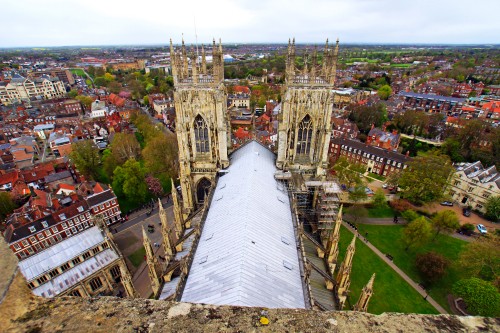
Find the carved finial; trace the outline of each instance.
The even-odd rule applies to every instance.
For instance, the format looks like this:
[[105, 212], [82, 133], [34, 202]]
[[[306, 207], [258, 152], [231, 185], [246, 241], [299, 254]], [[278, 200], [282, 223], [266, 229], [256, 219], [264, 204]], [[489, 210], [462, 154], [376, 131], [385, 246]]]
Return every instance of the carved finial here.
[[204, 46], [202, 43], [202, 59], [201, 70], [202, 74], [206, 75], [207, 73], [206, 58], [205, 49], [204, 51]]

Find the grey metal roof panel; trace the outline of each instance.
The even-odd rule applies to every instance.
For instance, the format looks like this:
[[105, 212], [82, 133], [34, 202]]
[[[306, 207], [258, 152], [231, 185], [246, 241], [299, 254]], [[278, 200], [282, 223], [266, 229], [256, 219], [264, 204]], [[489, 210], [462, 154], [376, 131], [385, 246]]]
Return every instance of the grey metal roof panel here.
[[88, 259], [60, 275], [59, 275], [38, 287], [33, 289], [33, 293], [39, 296], [52, 298], [70, 288], [79, 282], [84, 280], [103, 268], [116, 261], [119, 257], [115, 251], [111, 249], [107, 249]]
[[82, 253], [103, 242], [104, 242], [104, 238], [103, 233], [95, 226], [66, 239], [52, 246], [41, 252], [31, 256], [19, 262], [19, 267], [22, 273], [28, 281], [33, 279], [46, 272], [58, 267]]
[[[261, 306], [272, 308], [305, 308], [304, 296], [289, 200], [287, 194], [278, 189], [274, 175], [276, 168], [274, 164], [275, 155], [256, 142], [251, 142], [234, 153], [227, 174], [219, 179], [210, 207], [182, 297], [182, 301], [223, 305]], [[289, 245], [281, 241], [282, 236], [291, 241]], [[292, 265], [291, 270], [284, 266], [284, 260]]]

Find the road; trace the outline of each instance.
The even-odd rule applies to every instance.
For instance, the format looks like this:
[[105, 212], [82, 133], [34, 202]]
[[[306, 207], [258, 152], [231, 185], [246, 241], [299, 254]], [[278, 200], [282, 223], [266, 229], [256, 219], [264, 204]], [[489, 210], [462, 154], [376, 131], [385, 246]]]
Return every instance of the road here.
[[[133, 277], [133, 283], [140, 296], [148, 299], [152, 292], [146, 263], [144, 261], [136, 267], [134, 267], [128, 257], [143, 247], [143, 240], [142, 227], [151, 224], [155, 226], [154, 232], [147, 234], [152, 244], [156, 243], [160, 245], [154, 249], [157, 256], [164, 256], [164, 251], [161, 246], [162, 242], [162, 237], [160, 228], [160, 224], [158, 204], [156, 203], [152, 214], [148, 217], [147, 212], [151, 209], [147, 208], [131, 214], [130, 213], [129, 220], [121, 224], [110, 226], [114, 235], [114, 239], [125, 259]], [[173, 220], [173, 214], [172, 201], [165, 198], [162, 200], [162, 204], [166, 211], [169, 221]]]

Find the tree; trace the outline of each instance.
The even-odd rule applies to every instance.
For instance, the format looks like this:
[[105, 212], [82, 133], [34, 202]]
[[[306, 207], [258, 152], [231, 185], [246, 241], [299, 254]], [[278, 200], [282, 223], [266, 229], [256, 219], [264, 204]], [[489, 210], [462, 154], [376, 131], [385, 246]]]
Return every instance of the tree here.
[[417, 157], [408, 163], [408, 167], [402, 171], [399, 181], [399, 186], [404, 190], [402, 196], [411, 201], [418, 204], [435, 201], [443, 197], [443, 189], [446, 188], [449, 176], [453, 169], [450, 161], [447, 156], [436, 153], [431, 153], [426, 156]]
[[397, 200], [390, 201], [389, 204], [393, 210], [394, 210], [401, 213], [407, 210], [411, 210], [412, 206], [407, 200], [401, 199], [395, 199]]
[[387, 200], [386, 198], [383, 190], [379, 188], [379, 189], [376, 190], [374, 195], [372, 198], [373, 207], [380, 208], [388, 207]]
[[351, 187], [355, 185], [362, 185], [363, 183], [362, 174], [365, 172], [366, 168], [362, 165], [358, 163], [352, 163], [345, 157], [340, 157], [335, 163], [332, 168], [335, 172], [335, 173], [338, 178], [340, 183], [344, 184], [348, 187]]
[[78, 91], [73, 89], [68, 92], [68, 97], [73, 98], [74, 98], [78, 95]]
[[500, 196], [490, 196], [486, 201], [485, 207], [486, 211], [486, 217], [494, 222], [499, 222], [500, 220]]
[[423, 244], [428, 240], [431, 235], [432, 230], [431, 226], [425, 217], [421, 216], [411, 222], [404, 228], [403, 233], [403, 239], [402, 237], [403, 242], [406, 246], [404, 251], [408, 251], [410, 247], [414, 246], [418, 246]]
[[83, 104], [83, 106], [87, 109], [89, 109], [91, 105], [94, 100], [91, 97], [87, 96], [79, 95], [74, 98], [78, 100]]
[[447, 233], [452, 233], [457, 230], [460, 226], [459, 219], [456, 213], [452, 210], [444, 210], [437, 213], [432, 219], [434, 229], [436, 232], [433, 239], [434, 241], [438, 235], [442, 232]]
[[392, 92], [392, 90], [390, 86], [388, 85], [384, 85], [380, 87], [377, 92], [381, 100], [387, 100], [390, 96]]
[[361, 222], [366, 218], [368, 217], [368, 211], [364, 206], [357, 204], [351, 206], [346, 209], [346, 215], [349, 215], [352, 219], [352, 223], [356, 224]]
[[411, 209], [407, 209], [401, 213], [401, 216], [409, 223], [415, 220], [421, 216], [413, 210]]
[[366, 200], [367, 196], [364, 184], [360, 186], [357, 186], [349, 189], [349, 199], [354, 202], [358, 202], [364, 200]]
[[359, 129], [366, 134], [368, 133], [373, 125], [377, 127], [381, 126], [387, 119], [387, 113], [385, 105], [382, 102], [377, 104], [368, 106], [364, 105], [359, 106], [359, 105], [352, 107], [349, 117], [350, 120], [355, 122]]
[[141, 147], [134, 134], [125, 133], [121, 132], [122, 133], [116, 133], [114, 137], [110, 147], [111, 153], [118, 164], [122, 164], [126, 161], [131, 158], [138, 160], [141, 152]]
[[148, 191], [148, 188], [145, 179], [144, 171], [139, 162], [133, 159], [129, 159], [122, 166], [118, 166], [114, 171], [113, 188], [117, 195], [121, 197], [124, 197], [136, 203], [144, 202]]
[[161, 132], [161, 134], [151, 139], [146, 145], [142, 153], [145, 162], [145, 166], [149, 173], [156, 176], [164, 173], [173, 178], [177, 177], [178, 163], [178, 152], [177, 141], [174, 135], [167, 135]]
[[111, 93], [115, 93], [116, 94], [120, 92], [122, 88], [121, 84], [119, 82], [115, 81], [110, 81], [108, 85], [108, 89]]
[[95, 177], [97, 174], [97, 168], [101, 162], [99, 154], [99, 149], [96, 145], [92, 140], [88, 139], [89, 140], [83, 140], [72, 144], [72, 151], [70, 154], [70, 158], [76, 166], [80, 173], [86, 177]]
[[149, 191], [152, 194], [156, 197], [160, 197], [163, 193], [163, 189], [159, 179], [149, 175], [150, 176], [147, 176], [145, 180]]
[[455, 296], [462, 298], [467, 305], [467, 309], [471, 314], [484, 316], [497, 317], [500, 315], [500, 294], [496, 287], [486, 281], [476, 278], [467, 279], [461, 280], [455, 283], [452, 290]]
[[464, 250], [460, 253], [459, 264], [470, 277], [478, 277], [485, 280], [494, 281], [500, 277], [500, 251], [497, 250], [500, 248], [500, 237], [496, 236], [487, 237], [483, 237], [467, 244]]
[[424, 254], [417, 254], [415, 261], [415, 264], [420, 274], [424, 281], [431, 284], [436, 282], [442, 278], [445, 274], [449, 263], [445, 257], [440, 254], [433, 252], [428, 252]]
[[16, 206], [12, 199], [11, 195], [7, 192], [0, 192], [0, 220], [3, 220], [9, 215], [13, 212], [16, 207]]

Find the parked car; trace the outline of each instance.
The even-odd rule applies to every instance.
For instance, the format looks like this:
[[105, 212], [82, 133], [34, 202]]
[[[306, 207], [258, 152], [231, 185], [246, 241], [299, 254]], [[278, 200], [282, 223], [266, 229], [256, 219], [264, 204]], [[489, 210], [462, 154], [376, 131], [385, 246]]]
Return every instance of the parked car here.
[[449, 201], [443, 201], [445, 202], [441, 202], [440, 205], [445, 206], [453, 206], [453, 203]]
[[383, 189], [387, 189], [388, 185], [389, 184], [384, 183], [382, 186]]
[[471, 210], [468, 208], [463, 208], [462, 213], [464, 216], [469, 217], [471, 216]]
[[479, 224], [478, 223], [477, 228], [481, 234], [486, 234], [487, 232], [487, 230], [485, 226], [481, 224]]

